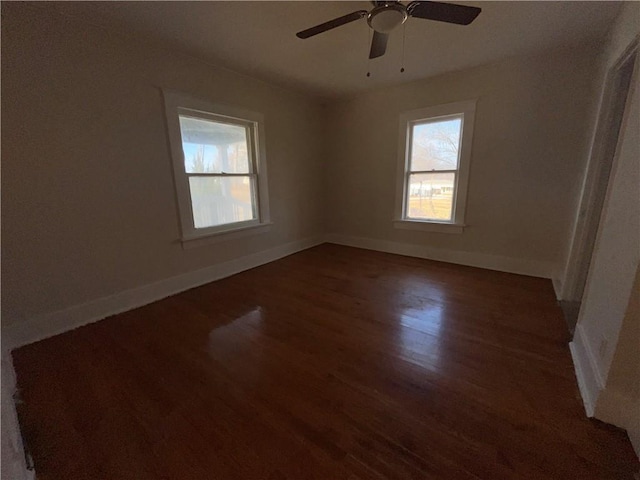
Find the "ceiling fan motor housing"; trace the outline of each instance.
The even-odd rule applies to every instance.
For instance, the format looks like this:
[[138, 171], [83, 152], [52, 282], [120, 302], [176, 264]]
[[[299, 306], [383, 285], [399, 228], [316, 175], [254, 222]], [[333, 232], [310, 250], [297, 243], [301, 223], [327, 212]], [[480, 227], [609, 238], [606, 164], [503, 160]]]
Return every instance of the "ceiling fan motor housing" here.
[[370, 27], [374, 30], [381, 33], [389, 33], [407, 20], [408, 16], [406, 9], [401, 3], [386, 3], [385, 4], [377, 6], [370, 11], [367, 16], [367, 21]]

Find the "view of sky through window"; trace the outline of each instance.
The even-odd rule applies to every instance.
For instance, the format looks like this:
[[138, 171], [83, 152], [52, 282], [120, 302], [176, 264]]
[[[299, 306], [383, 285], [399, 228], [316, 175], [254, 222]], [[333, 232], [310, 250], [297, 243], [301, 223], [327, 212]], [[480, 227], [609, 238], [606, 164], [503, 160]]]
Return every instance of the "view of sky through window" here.
[[243, 126], [180, 115], [179, 119], [181, 131], [185, 171], [189, 178], [189, 187], [194, 225], [196, 229], [246, 221], [257, 218], [254, 202], [253, 186], [247, 140], [247, 129]]
[[458, 168], [462, 120], [462, 115], [441, 120], [422, 123], [417, 123], [412, 126], [412, 139], [408, 183], [406, 187], [406, 214], [407, 218], [448, 222], [452, 220], [456, 183], [456, 172]]
[[249, 173], [249, 161], [246, 130], [243, 126], [227, 124], [184, 116], [180, 116], [180, 123], [185, 164], [185, 172], [190, 173]]
[[462, 116], [439, 121], [417, 124], [413, 125], [410, 171], [451, 170], [458, 169], [458, 159], [462, 120]]

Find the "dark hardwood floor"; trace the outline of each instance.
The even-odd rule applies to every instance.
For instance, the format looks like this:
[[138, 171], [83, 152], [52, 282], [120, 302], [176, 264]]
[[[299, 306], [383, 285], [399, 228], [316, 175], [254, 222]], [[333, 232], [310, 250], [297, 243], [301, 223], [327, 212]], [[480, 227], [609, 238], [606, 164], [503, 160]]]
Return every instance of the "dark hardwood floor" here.
[[568, 335], [550, 281], [326, 244], [260, 267], [14, 351], [15, 365], [24, 402], [18, 409], [40, 480], [95, 479], [632, 479], [639, 466], [625, 432], [585, 418], [567, 345]]

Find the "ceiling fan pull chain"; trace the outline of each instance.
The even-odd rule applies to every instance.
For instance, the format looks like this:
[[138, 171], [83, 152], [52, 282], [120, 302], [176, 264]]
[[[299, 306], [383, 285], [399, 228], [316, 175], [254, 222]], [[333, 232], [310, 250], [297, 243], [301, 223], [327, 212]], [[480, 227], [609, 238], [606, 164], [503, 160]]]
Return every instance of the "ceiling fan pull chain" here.
[[[372, 29], [367, 28], [367, 45], [366, 43], [367, 49], [368, 49], [371, 42], [372, 33]], [[371, 60], [370, 56], [367, 60], [367, 72], [366, 76], [369, 77], [371, 76], [370, 69]]]
[[406, 24], [407, 23], [403, 24], [403, 33], [402, 52], [402, 59], [400, 72], [404, 74], [405, 68], [404, 70], [405, 56], [405, 46], [406, 28]]

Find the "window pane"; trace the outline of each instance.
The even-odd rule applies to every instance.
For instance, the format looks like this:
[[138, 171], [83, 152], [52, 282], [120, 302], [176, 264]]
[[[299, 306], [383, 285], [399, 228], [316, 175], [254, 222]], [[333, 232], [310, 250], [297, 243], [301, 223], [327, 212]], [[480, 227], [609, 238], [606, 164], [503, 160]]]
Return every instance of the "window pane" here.
[[250, 220], [257, 218], [253, 202], [253, 183], [250, 176], [234, 177], [200, 176], [189, 178], [193, 215], [195, 228], [202, 228]]
[[247, 137], [247, 131], [245, 127], [240, 125], [233, 125], [179, 115], [185, 166], [185, 172], [190, 173], [250, 173]]
[[462, 120], [462, 116], [439, 121], [413, 125], [410, 165], [410, 171], [451, 170], [458, 169], [458, 161]]
[[448, 221], [452, 221], [452, 211], [455, 183], [455, 173], [426, 173], [422, 174], [411, 174], [410, 176], [406, 202], [406, 214], [407, 218], [430, 220]]

